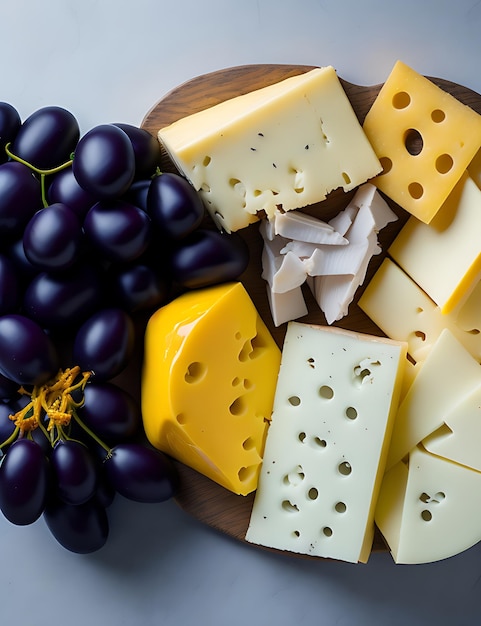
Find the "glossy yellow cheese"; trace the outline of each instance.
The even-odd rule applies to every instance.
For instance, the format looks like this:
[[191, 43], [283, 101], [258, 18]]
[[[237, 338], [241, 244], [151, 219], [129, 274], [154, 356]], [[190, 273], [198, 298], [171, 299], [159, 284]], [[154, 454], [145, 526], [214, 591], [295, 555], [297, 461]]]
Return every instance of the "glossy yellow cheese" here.
[[270, 419], [280, 361], [280, 351], [241, 283], [231, 283], [186, 293], [152, 314], [146, 329], [144, 363], [142, 379], [142, 413], [146, 435], [153, 445], [235, 493], [245, 495], [256, 489], [260, 463], [262, 459], [267, 426]]
[[472, 293], [481, 277], [481, 240], [479, 236], [481, 229], [481, 190], [465, 172], [455, 188], [429, 225], [411, 217], [403, 227], [388, 250], [389, 254], [441, 309], [442, 313], [446, 314], [458, 309], [463, 305]]
[[481, 145], [481, 116], [433, 83], [398, 60], [380, 91], [363, 124], [363, 128], [383, 166], [383, 173], [372, 181], [382, 191], [406, 210], [427, 224], [431, 221], [456, 184]]

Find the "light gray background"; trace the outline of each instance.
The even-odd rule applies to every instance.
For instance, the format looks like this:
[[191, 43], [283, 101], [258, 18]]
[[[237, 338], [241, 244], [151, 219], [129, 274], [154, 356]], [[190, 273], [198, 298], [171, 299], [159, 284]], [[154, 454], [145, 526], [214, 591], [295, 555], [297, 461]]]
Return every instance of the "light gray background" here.
[[[397, 59], [401, 59], [421, 73], [446, 78], [481, 92], [481, 2], [474, 0], [405, 0], [401, 1], [319, 0], [176, 0], [169, 3], [158, 0], [15, 0], [0, 0], [0, 99], [13, 103], [24, 117], [45, 104], [66, 106], [77, 116], [83, 132], [103, 121], [140, 124], [147, 111], [172, 88], [194, 76], [229, 66], [254, 63], [292, 63], [335, 66], [340, 76], [359, 85], [383, 82]], [[273, 555], [231, 540], [191, 519], [171, 502], [159, 506], [134, 504], [118, 498], [111, 511], [111, 535], [107, 546], [99, 553], [82, 557], [64, 551], [50, 536], [41, 520], [27, 529], [14, 527], [0, 517], [0, 614], [2, 622], [22, 626], [92, 625], [241, 626], [334, 625], [339, 626], [448, 624], [456, 626], [481, 622], [481, 545], [443, 563], [421, 566], [395, 566], [388, 554], [375, 554], [366, 566], [309, 560]]]

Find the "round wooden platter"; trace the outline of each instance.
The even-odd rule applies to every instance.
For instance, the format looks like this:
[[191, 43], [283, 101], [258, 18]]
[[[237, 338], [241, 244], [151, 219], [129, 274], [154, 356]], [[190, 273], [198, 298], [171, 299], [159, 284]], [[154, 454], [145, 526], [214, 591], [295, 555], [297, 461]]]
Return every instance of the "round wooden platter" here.
[[[141, 126], [156, 136], [159, 129], [183, 117], [205, 109], [226, 100], [313, 69], [313, 66], [261, 64], [232, 67], [196, 77], [178, 86], [157, 102], [144, 118]], [[244, 497], [234, 494], [183, 464], [177, 463], [181, 479], [181, 487], [176, 499], [179, 506], [198, 520], [240, 541], [244, 541], [254, 499], [254, 493]], [[251, 257], [249, 267], [240, 278], [248, 291], [257, 309], [281, 348], [285, 332], [285, 324], [277, 328], [273, 324], [267, 299], [266, 285], [261, 276], [261, 258], [262, 242], [256, 223], [239, 232], [249, 245]], [[360, 86], [339, 78], [361, 124], [375, 99], [382, 85]], [[362, 291], [361, 287], [349, 309], [349, 314], [335, 325], [351, 330], [382, 336], [380, 331], [356, 305]], [[324, 202], [303, 209], [327, 220], [344, 208], [356, 191], [346, 193], [341, 190], [333, 192]], [[458, 84], [442, 79], [430, 77], [433, 82], [481, 114], [481, 95]], [[386, 198], [399, 219], [382, 230], [379, 239], [385, 251], [408, 217], [400, 207]], [[321, 324], [325, 324], [325, 319], [306, 287], [304, 292], [309, 311], [308, 315], [297, 321]], [[383, 253], [372, 259], [364, 285], [365, 287], [383, 259]], [[372, 551], [386, 551], [386, 546], [380, 533], [376, 532]], [[175, 171], [173, 164], [164, 152], [162, 166], [163, 171]], [[291, 554], [296, 557], [309, 558], [320, 558], [307, 556]]]

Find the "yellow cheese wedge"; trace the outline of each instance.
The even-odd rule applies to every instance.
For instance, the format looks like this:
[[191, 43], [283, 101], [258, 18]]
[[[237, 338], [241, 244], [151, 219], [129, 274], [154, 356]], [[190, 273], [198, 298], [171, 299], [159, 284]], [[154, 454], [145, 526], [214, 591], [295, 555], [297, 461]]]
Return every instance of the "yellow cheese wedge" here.
[[465, 172], [455, 188], [429, 225], [411, 217], [403, 227], [388, 250], [389, 254], [441, 309], [442, 313], [448, 313], [460, 308], [470, 296], [481, 277], [481, 240], [479, 236], [481, 229], [481, 190]]
[[200, 193], [208, 210], [219, 227], [229, 232], [241, 229], [258, 219], [259, 213], [271, 218], [280, 206], [285, 211], [303, 207], [323, 200], [330, 191], [341, 187], [347, 192], [380, 172], [382, 168], [366, 137], [333, 67], [314, 68], [313, 70], [237, 97], [181, 119], [158, 131], [158, 138], [178, 168]]
[[406, 210], [428, 224], [440, 208], [481, 146], [481, 116], [430, 81], [398, 60], [364, 120], [363, 128], [383, 166], [383, 173], [372, 181], [382, 191]]
[[268, 422], [271, 415], [280, 360], [280, 351], [241, 283], [231, 283], [186, 293], [152, 314], [146, 329], [144, 365], [142, 379], [142, 413], [146, 435], [153, 445], [237, 494], [245, 495], [256, 489]]

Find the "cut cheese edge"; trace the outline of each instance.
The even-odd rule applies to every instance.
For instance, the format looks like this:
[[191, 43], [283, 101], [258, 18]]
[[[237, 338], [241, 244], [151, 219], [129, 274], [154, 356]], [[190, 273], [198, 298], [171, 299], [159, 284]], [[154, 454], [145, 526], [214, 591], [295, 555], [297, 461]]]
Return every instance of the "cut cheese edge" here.
[[401, 387], [406, 348], [402, 343], [343, 330], [291, 322], [288, 326], [284, 344], [271, 424], [268, 431], [261, 473], [246, 538], [249, 542], [288, 551], [355, 562], [367, 560], [372, 547], [374, 506], [383, 473], [392, 424]]
[[375, 520], [390, 549], [394, 562], [402, 564], [419, 564], [442, 560], [463, 552], [481, 540], [481, 527], [479, 521], [479, 511], [481, 507], [481, 473], [429, 453], [419, 445], [410, 452], [408, 463], [400, 462], [393, 466], [384, 476], [375, 512]]
[[384, 193], [407, 211], [425, 223], [430, 223], [461, 177], [481, 145], [481, 116], [477, 113], [399, 60], [393, 68], [364, 120], [363, 127], [383, 166], [383, 173], [372, 181]]
[[148, 322], [145, 335], [145, 356], [142, 380], [142, 413], [146, 435], [153, 445], [237, 494], [246, 495], [256, 488], [268, 421], [271, 415], [280, 357], [280, 351], [241, 283], [229, 283], [183, 294], [154, 313]]
[[281, 206], [283, 212], [320, 202], [333, 190], [342, 187], [347, 192], [381, 172], [381, 166], [361, 127], [334, 69], [330, 67], [318, 68], [224, 102], [184, 118], [158, 131], [158, 138], [179, 170], [200, 193], [208, 210], [220, 228], [228, 232], [239, 230], [256, 221], [261, 214], [271, 219]]

